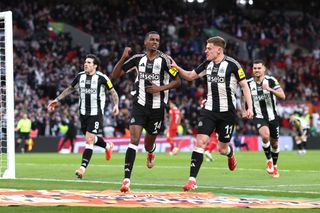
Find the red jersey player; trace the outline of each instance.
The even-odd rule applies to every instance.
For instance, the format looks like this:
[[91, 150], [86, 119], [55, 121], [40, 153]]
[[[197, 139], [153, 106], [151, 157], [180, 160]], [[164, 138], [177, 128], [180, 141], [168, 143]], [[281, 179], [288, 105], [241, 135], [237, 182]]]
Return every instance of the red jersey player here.
[[169, 101], [169, 108], [170, 106], [169, 115], [169, 127], [167, 130], [167, 140], [170, 144], [170, 154], [176, 154], [179, 150], [179, 148], [175, 146], [173, 139], [177, 134], [178, 127], [181, 121], [181, 112], [173, 102], [174, 101]]
[[211, 154], [214, 149], [216, 149], [218, 142], [218, 135], [214, 130], [210, 136], [210, 140], [207, 144], [205, 148], [204, 157], [205, 155], [206, 161], [213, 161], [212, 155]]
[[[207, 144], [204, 150], [204, 155], [206, 159], [206, 161], [213, 161], [212, 154], [211, 154], [214, 149], [216, 149], [218, 142], [218, 135], [214, 130], [210, 136], [209, 142]], [[203, 108], [206, 101], [206, 99], [203, 99], [201, 102], [200, 107]]]

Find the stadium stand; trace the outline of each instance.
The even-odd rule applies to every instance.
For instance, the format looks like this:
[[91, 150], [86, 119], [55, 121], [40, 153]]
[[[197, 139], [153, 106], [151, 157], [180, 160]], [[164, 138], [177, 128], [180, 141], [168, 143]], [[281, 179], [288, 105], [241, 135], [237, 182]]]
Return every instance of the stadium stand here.
[[[145, 1], [134, 0], [124, 1], [79, 1], [72, 3], [65, 1], [27, 1], [5, 0], [0, 2], [0, 9], [13, 11], [14, 17], [15, 110], [17, 121], [23, 112], [28, 112], [38, 130], [38, 135], [56, 135], [60, 119], [72, 119], [78, 121], [76, 97], [67, 98], [58, 111], [53, 114], [47, 114], [46, 104], [69, 84], [77, 71], [81, 69], [81, 60], [87, 53], [81, 44], [74, 45], [72, 36], [66, 32], [58, 32], [51, 28], [53, 22], [65, 22], [93, 36], [94, 40], [91, 51], [102, 59], [102, 72], [110, 74], [124, 47], [129, 44], [135, 52], [139, 52], [146, 32], [156, 29], [161, 35], [161, 50], [169, 54], [183, 67], [190, 69], [198, 65], [203, 58], [204, 40], [220, 31], [234, 37], [228, 41], [227, 54], [236, 58], [244, 52], [237, 41], [245, 42], [248, 60], [240, 60], [249, 77], [251, 61], [257, 57], [265, 60], [270, 73], [280, 80], [288, 99], [280, 104], [279, 108], [282, 116], [282, 125], [289, 128], [288, 122], [289, 114], [294, 110], [309, 113], [316, 132], [320, 132], [319, 121], [313, 119], [319, 119], [320, 105], [319, 97], [320, 91], [319, 83], [320, 77], [320, 37], [318, 29], [320, 24], [319, 11], [320, 3], [312, 0], [308, 9], [302, 1], [287, 3], [283, 1], [264, 1], [252, 6], [238, 6], [231, 0], [222, 5], [214, 1], [201, 4], [178, 1]], [[182, 86], [171, 94], [183, 112], [182, 124], [187, 133], [194, 134], [199, 106], [205, 89], [201, 80], [193, 82], [182, 81]], [[121, 99], [122, 117], [110, 118], [111, 108], [107, 108], [105, 126], [119, 134], [128, 123], [128, 112], [131, 102], [130, 97], [124, 97], [131, 89], [132, 81], [127, 76], [114, 83]], [[239, 121], [241, 131], [246, 132], [247, 123]], [[107, 130], [105, 134], [110, 134]]]

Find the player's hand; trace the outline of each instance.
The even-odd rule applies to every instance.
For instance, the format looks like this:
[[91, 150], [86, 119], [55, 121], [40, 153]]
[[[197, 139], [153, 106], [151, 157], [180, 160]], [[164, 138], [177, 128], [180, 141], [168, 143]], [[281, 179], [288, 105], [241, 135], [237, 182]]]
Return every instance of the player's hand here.
[[123, 50], [122, 58], [127, 58], [132, 50], [130, 47], [125, 47], [124, 52]]
[[55, 110], [55, 109], [58, 105], [58, 100], [54, 99], [56, 100], [51, 101], [48, 105], [47, 108], [49, 112], [51, 112]]
[[248, 108], [250, 109], [247, 109], [245, 117], [248, 119], [252, 119], [253, 117], [253, 112], [252, 108]]
[[263, 83], [261, 87], [262, 87], [262, 89], [269, 91], [270, 91], [271, 88], [267, 85], [269, 84]]
[[241, 114], [242, 118], [246, 118], [247, 116], [247, 111], [245, 109], [241, 109]]
[[114, 116], [118, 115], [119, 113], [119, 109], [117, 105], [116, 104], [113, 108], [113, 111], [112, 112]]
[[200, 104], [200, 107], [203, 108], [204, 108], [205, 104], [207, 100], [205, 99], [203, 99]]
[[156, 85], [157, 84], [152, 83], [154, 82], [149, 81], [149, 83], [152, 85], [149, 85], [145, 86], [145, 91], [152, 94], [156, 93], [161, 92], [161, 87]]
[[173, 67], [178, 68], [178, 66], [174, 60], [171, 56], [168, 56], [170, 60], [171, 64], [170, 62], [170, 67]]

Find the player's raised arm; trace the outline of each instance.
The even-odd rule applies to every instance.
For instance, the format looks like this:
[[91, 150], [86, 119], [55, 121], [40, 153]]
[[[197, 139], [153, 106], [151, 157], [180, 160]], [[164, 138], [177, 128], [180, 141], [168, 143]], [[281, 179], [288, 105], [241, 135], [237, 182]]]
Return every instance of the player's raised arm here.
[[122, 75], [123, 75], [124, 71], [122, 70], [122, 66], [124, 63], [126, 59], [129, 55], [130, 51], [131, 53], [131, 48], [129, 47], [125, 47], [125, 48], [122, 55], [120, 59], [115, 66], [111, 74], [111, 78], [113, 79], [117, 79], [118, 78]]

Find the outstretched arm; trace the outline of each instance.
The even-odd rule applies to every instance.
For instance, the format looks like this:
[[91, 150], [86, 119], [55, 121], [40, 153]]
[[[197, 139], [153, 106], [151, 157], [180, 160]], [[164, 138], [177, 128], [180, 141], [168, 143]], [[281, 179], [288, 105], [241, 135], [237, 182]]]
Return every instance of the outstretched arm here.
[[177, 67], [177, 68], [179, 71], [179, 75], [184, 79], [188, 81], [190, 81], [194, 80], [198, 78], [198, 74], [194, 71], [196, 70], [188, 71], [187, 71], [181, 68], [182, 67]]
[[68, 87], [55, 99], [48, 104], [47, 108], [49, 112], [54, 111], [58, 104], [58, 102], [76, 90], [71, 86]]
[[120, 59], [115, 66], [111, 74], [111, 78], [116, 79], [120, 77], [120, 76], [124, 74], [124, 71], [122, 70], [122, 66], [124, 63], [126, 59], [129, 55], [130, 51], [131, 53], [131, 49], [130, 47], [126, 47], [124, 50], [122, 55]]
[[172, 62], [171, 67], [175, 67], [178, 71], [180, 76], [184, 79], [188, 81], [191, 81], [198, 78], [199, 77], [197, 73], [196, 74], [195, 70], [189, 71], [184, 70], [184, 69], [177, 65], [175, 61], [170, 57], [171, 61]]
[[115, 89], [113, 87], [110, 91], [112, 98], [114, 106], [113, 109], [113, 115], [118, 115], [119, 113], [119, 107], [118, 109], [119, 103], [119, 98], [117, 93]]

